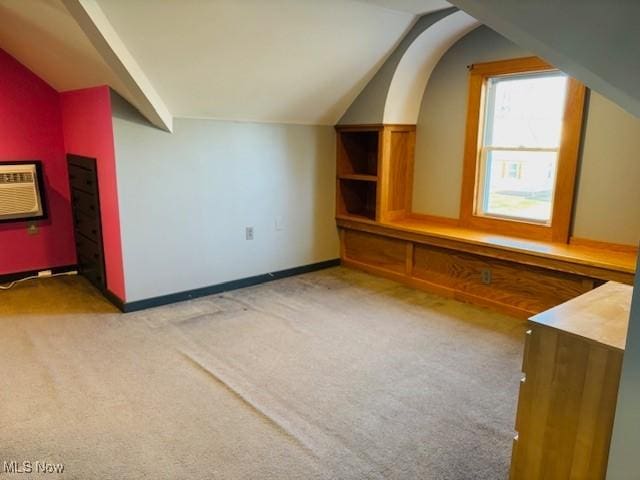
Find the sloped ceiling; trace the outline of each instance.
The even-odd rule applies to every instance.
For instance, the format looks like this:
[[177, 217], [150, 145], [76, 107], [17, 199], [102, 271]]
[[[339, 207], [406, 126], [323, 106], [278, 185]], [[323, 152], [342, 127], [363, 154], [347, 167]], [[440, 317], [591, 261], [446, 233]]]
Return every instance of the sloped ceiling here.
[[148, 101], [129, 89], [121, 76], [117, 74], [98, 52], [64, 5], [61, 0], [0, 0], [0, 18], [2, 22], [0, 30], [0, 47], [6, 51], [58, 91], [65, 91], [104, 85], [109, 85], [141, 111], [148, 110]]
[[449, 2], [442, 0], [357, 0], [364, 3], [368, 3], [377, 5], [391, 9], [408, 12], [419, 15], [432, 12], [441, 9], [449, 8], [451, 6]]
[[634, 115], [640, 116], [640, 28], [638, 22], [640, 18], [640, 0], [544, 0], [512, 2], [501, 0], [450, 0], [454, 4], [515, 43], [530, 50], [564, 71], [580, 80], [592, 89], [606, 96]]
[[138, 0], [131, 2], [100, 0], [98, 4], [174, 116], [228, 119], [232, 120], [313, 124], [334, 124], [377, 69], [415, 19], [414, 13], [379, 6], [380, 2], [343, 0], [210, 0], [184, 0], [178, 1]]
[[[443, 0], [200, 0], [82, 0], [98, 7], [173, 116], [210, 118], [230, 120], [311, 124], [334, 124], [374, 74], [419, 15], [451, 6]], [[137, 92], [128, 91], [128, 84], [94, 47], [61, 0], [0, 0], [0, 46], [60, 91], [108, 84], [135, 105]]]
[[0, 47], [24, 64], [58, 91], [70, 90], [107, 84], [125, 94], [124, 86], [97, 52], [61, 2], [57, 0], [0, 0]]

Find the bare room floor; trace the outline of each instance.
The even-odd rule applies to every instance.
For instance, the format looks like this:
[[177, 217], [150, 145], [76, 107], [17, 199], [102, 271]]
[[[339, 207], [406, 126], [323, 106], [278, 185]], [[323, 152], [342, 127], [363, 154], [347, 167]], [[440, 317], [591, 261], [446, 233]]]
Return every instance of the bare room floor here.
[[64, 464], [65, 473], [45, 478], [104, 479], [183, 479], [206, 478], [235, 479], [500, 479], [507, 477], [518, 383], [524, 323], [489, 311], [409, 289], [395, 283], [343, 268], [335, 268], [214, 296], [130, 314], [120, 314], [79, 278], [59, 278], [25, 283], [8, 292], [0, 292], [0, 326], [3, 340], [0, 358], [0, 468], [4, 461], [44, 461]]

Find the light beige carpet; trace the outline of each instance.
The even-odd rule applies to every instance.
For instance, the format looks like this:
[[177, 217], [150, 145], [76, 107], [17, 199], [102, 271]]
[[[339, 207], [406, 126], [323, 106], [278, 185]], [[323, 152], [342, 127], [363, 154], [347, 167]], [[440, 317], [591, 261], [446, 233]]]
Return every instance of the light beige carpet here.
[[[64, 475], [50, 474], [32, 478], [125, 479], [504, 479], [507, 475], [519, 378], [523, 322], [485, 310], [412, 290], [391, 282], [343, 268], [335, 268], [236, 291], [127, 315], [118, 314], [78, 278], [49, 279], [20, 285], [16, 290], [0, 293], [0, 462], [38, 461], [64, 464]], [[8, 478], [26, 478], [30, 475], [4, 475]]]

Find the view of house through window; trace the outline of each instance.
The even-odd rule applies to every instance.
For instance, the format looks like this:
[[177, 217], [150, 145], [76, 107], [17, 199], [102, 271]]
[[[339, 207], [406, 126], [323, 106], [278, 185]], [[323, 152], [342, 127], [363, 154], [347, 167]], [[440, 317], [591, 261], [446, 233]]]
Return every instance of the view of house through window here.
[[513, 219], [550, 225], [552, 215], [554, 194], [567, 86], [567, 76], [556, 71], [537, 73], [490, 77], [486, 83], [483, 133], [480, 157], [476, 209], [476, 215]]

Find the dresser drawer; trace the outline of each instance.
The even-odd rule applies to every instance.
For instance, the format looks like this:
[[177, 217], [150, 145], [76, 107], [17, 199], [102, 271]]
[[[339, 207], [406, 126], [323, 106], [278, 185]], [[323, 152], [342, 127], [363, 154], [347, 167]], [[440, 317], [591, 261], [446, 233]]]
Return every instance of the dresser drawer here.
[[527, 412], [524, 410], [528, 408], [528, 395], [526, 381], [526, 375], [523, 375], [520, 381], [517, 408], [515, 422], [515, 430], [520, 433], [523, 418], [526, 416]]
[[98, 243], [81, 236], [77, 236], [76, 240], [78, 259], [81, 266], [96, 264], [102, 265], [102, 252], [98, 244]]
[[102, 241], [101, 236], [100, 223], [98, 217], [91, 217], [80, 212], [77, 212], [74, 219], [75, 230], [77, 235], [79, 234], [99, 244]]
[[[518, 446], [519, 438], [519, 434], [516, 434], [513, 439], [512, 446], [511, 465], [517, 465]], [[509, 480], [518, 480], [518, 475], [515, 469], [513, 467], [510, 471]]]
[[104, 264], [102, 252], [97, 243], [80, 236], [77, 236], [76, 240], [78, 259], [79, 270], [90, 282], [97, 286], [103, 286], [105, 281], [104, 274]]
[[98, 200], [96, 195], [87, 193], [76, 189], [72, 189], [72, 199], [73, 205], [76, 210], [84, 213], [88, 215], [96, 215], [99, 211]]
[[104, 270], [96, 265], [90, 265], [82, 269], [82, 273], [91, 283], [99, 288], [104, 288], [102, 287], [105, 283], [104, 274]]
[[78, 167], [70, 167], [69, 174], [70, 183], [72, 188], [93, 194], [97, 194], [97, 182], [95, 177], [95, 173]]
[[531, 325], [529, 325], [524, 335], [524, 347], [522, 361], [521, 371], [526, 374], [528, 370], [527, 366], [529, 361], [530, 350], [530, 346], [532, 341], [533, 333], [533, 329]]

